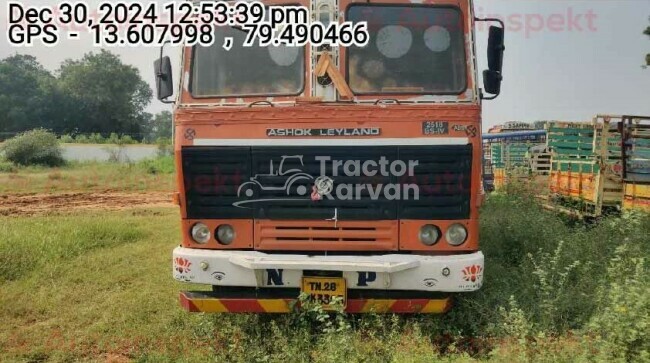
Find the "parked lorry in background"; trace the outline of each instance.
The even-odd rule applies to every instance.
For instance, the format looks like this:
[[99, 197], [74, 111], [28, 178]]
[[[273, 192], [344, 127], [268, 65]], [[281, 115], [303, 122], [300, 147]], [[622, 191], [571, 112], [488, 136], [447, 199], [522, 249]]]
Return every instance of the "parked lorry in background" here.
[[621, 165], [623, 180], [623, 209], [639, 210], [650, 212], [650, 116], [620, 116], [622, 130], [621, 135], [622, 155], [621, 157], [622, 161]]

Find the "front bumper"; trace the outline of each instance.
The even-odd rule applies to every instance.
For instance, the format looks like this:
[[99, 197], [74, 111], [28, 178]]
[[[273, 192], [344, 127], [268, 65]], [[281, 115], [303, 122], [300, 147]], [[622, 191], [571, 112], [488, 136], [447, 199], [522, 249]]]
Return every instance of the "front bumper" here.
[[465, 292], [478, 290], [483, 283], [484, 255], [480, 252], [460, 255], [434, 256], [398, 254], [374, 255], [353, 255], [315, 256], [292, 254], [269, 254], [253, 251], [202, 250], [178, 247], [173, 250], [173, 277], [180, 281], [209, 285], [264, 289], [300, 289], [303, 271], [340, 271], [345, 279], [349, 290], [419, 291], [424, 292]]

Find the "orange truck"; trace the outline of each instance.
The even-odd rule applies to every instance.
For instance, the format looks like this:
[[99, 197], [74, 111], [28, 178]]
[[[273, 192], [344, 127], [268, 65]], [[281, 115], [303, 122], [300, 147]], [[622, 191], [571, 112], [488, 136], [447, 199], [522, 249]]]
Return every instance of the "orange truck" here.
[[[238, 312], [283, 313], [292, 311], [300, 297], [320, 303], [326, 309], [340, 306], [348, 312], [441, 313], [450, 309], [452, 294], [478, 290], [483, 283], [484, 257], [479, 248], [479, 209], [482, 199], [482, 157], [481, 120], [482, 100], [495, 98], [500, 93], [504, 32], [501, 20], [475, 18], [471, 0], [406, 1], [293, 0], [289, 2], [264, 2], [265, 6], [301, 5], [309, 10], [312, 18], [324, 23], [367, 22], [368, 43], [361, 46], [241, 46], [246, 33], [235, 27], [215, 27], [215, 45], [183, 48], [179, 86], [174, 90], [171, 61], [162, 54], [155, 64], [158, 99], [174, 104], [175, 155], [178, 187], [176, 198], [181, 210], [182, 242], [173, 252], [173, 277], [180, 281], [212, 287], [201, 291], [181, 291], [180, 304], [191, 312]], [[482, 20], [501, 23], [488, 29], [488, 70], [483, 71], [483, 88], [478, 87], [475, 25]], [[231, 49], [221, 47], [227, 37], [233, 40]]]

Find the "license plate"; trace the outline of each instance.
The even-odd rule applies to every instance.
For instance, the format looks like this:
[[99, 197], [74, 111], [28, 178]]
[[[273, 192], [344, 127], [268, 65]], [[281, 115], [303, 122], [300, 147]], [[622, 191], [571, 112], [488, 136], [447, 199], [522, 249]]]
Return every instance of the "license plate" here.
[[325, 310], [332, 309], [334, 308], [328, 305], [334, 296], [342, 298], [343, 307], [345, 307], [347, 303], [347, 295], [346, 280], [343, 278], [317, 277], [302, 277], [302, 287], [301, 291], [309, 296], [310, 300], [321, 304]]

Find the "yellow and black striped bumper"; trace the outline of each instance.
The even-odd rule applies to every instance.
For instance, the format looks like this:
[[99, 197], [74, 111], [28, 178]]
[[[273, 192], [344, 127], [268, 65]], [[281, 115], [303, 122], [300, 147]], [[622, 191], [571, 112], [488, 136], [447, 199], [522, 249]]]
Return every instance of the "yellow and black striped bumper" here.
[[[292, 311], [292, 307], [297, 307], [296, 299], [282, 298], [248, 298], [218, 297], [208, 292], [186, 292], [180, 292], [180, 302], [183, 308], [190, 312], [223, 313], [288, 313]], [[388, 299], [354, 298], [348, 299], [345, 311], [349, 313], [401, 313], [405, 314], [414, 313], [443, 313], [449, 310], [451, 306], [451, 297], [431, 299]]]

